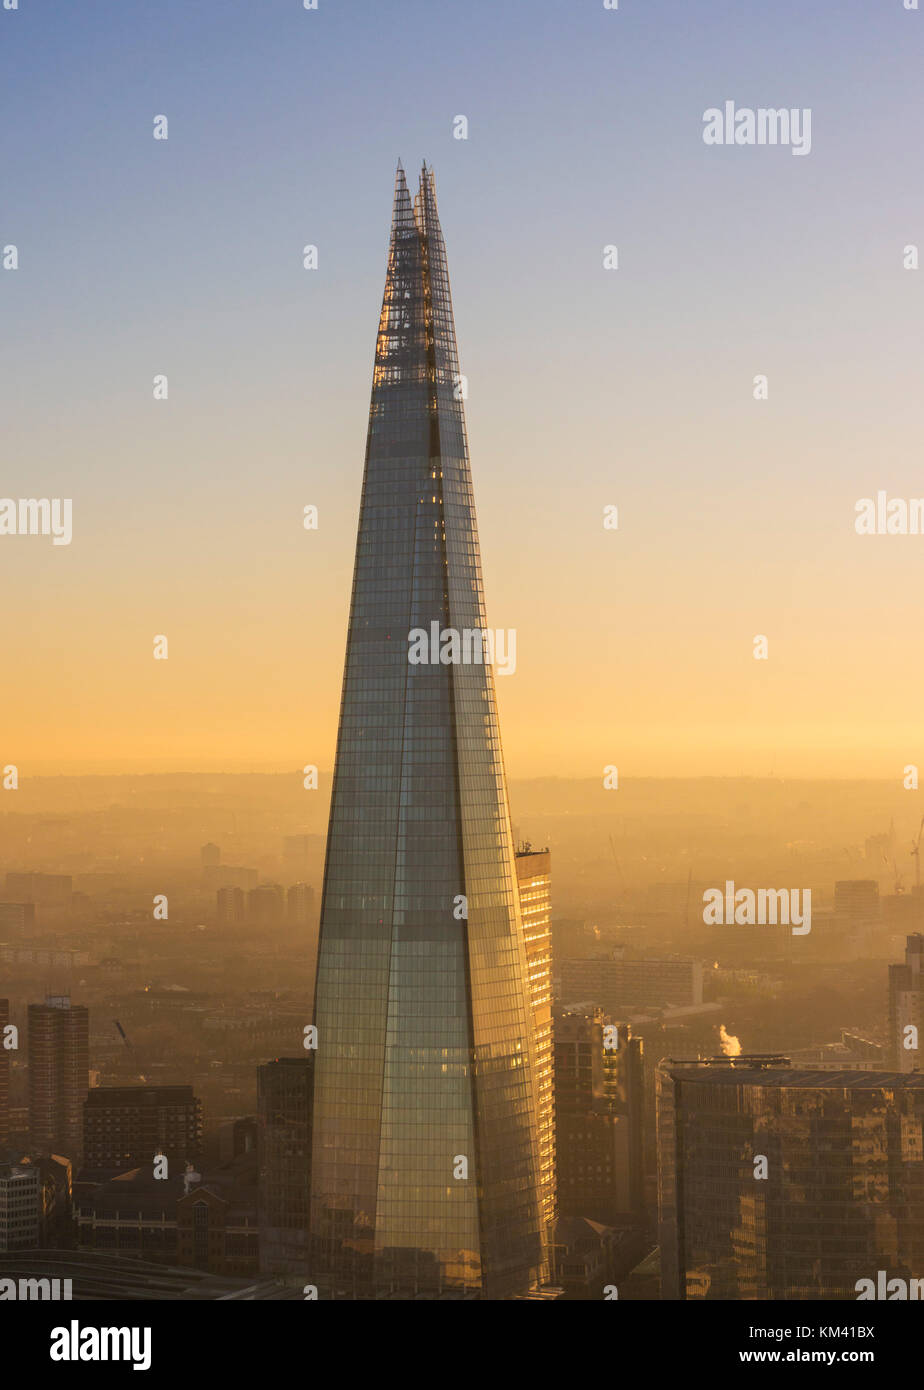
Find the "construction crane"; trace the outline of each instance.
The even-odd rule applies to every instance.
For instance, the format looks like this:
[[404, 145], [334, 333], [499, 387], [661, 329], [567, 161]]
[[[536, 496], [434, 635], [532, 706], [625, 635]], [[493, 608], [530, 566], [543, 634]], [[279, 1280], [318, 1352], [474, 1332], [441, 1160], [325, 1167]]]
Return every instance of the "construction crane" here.
[[608, 838], [616, 869], [619, 877], [621, 888], [621, 894], [623, 899], [627, 898], [629, 892], [619, 858], [617, 852], [615, 842], [612, 834], [608, 834]]
[[124, 1029], [119, 1020], [113, 1020], [114, 1025], [123, 1041], [130, 1057], [133, 1068], [137, 1070], [137, 1074], [142, 1082], [146, 1080], [145, 1075], [138, 1070], [139, 1066], [138, 1056]]
[[891, 867], [894, 878], [894, 890], [896, 895], [901, 895], [904, 891], [904, 887], [901, 874], [899, 873], [894, 856], [890, 859], [883, 851], [882, 858], [887, 867]]

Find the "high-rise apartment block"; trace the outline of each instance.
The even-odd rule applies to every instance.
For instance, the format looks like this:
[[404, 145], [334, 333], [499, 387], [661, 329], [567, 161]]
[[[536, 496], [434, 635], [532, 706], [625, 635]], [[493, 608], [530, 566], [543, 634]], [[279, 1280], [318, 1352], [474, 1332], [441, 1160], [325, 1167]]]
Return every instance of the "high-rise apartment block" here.
[[32, 1146], [37, 1153], [58, 1153], [71, 1160], [75, 1169], [81, 1165], [83, 1141], [83, 1108], [89, 1089], [88, 1033], [88, 1009], [82, 1006], [72, 1006], [69, 996], [48, 996], [44, 1004], [31, 1004], [28, 1010], [28, 1051], [30, 1130]]
[[86, 1168], [124, 1170], [151, 1163], [156, 1154], [168, 1158], [169, 1171], [181, 1171], [187, 1161], [196, 1164], [201, 1152], [201, 1105], [191, 1086], [135, 1086], [96, 1087], [88, 1093], [84, 1106], [84, 1164]]

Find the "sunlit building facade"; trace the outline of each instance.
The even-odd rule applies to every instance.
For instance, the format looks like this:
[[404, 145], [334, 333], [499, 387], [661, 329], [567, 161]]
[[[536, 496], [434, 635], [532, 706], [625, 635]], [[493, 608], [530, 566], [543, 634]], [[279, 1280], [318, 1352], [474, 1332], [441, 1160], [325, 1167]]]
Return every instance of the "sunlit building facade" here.
[[55, 1153], [70, 1159], [75, 1169], [81, 1165], [83, 1144], [83, 1108], [89, 1091], [89, 1021], [87, 1007], [72, 1005], [69, 996], [47, 996], [44, 1004], [30, 1004], [28, 1010], [29, 1122], [32, 1147], [40, 1154]]
[[322, 1297], [512, 1297], [527, 1291], [546, 1271], [541, 1208], [536, 1055], [524, 941], [491, 664], [480, 661], [410, 661], [413, 631], [483, 632], [486, 627], [480, 561], [449, 285], [432, 175], [425, 167], [414, 203], [399, 166], [385, 289], [377, 342], [322, 900], [315, 1012], [318, 1031], [313, 1116], [311, 1237], [314, 1278]]
[[556, 1145], [552, 992], [551, 864], [550, 850], [535, 850], [526, 845], [517, 849], [516, 858], [520, 908], [526, 952], [529, 992], [535, 1037], [537, 1084], [541, 1208], [546, 1231], [550, 1231], [556, 1212]]
[[793, 1069], [787, 1059], [739, 1058], [686, 1063], [663, 1061], [658, 1068], [658, 1151], [662, 1296], [667, 1299], [856, 1300], [859, 1280], [876, 1280], [881, 1270], [890, 1278], [917, 1279], [924, 1271], [924, 1075], [877, 1071], [841, 1073]]
[[[554, 1060], [558, 1212], [563, 1218], [585, 1218], [612, 1225], [640, 1217], [643, 1207], [643, 1164], [644, 1082], [642, 1038], [633, 1037], [630, 1025], [607, 1019], [601, 1009], [589, 1005], [556, 1009], [554, 1020], [555, 1054]], [[607, 1046], [608, 1023], [616, 1031]]]

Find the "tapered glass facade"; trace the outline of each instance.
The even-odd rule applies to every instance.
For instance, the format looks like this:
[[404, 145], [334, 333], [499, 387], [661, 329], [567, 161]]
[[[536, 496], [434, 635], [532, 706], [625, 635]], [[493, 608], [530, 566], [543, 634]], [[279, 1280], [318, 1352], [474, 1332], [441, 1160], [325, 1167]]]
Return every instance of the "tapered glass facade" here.
[[322, 902], [315, 1012], [318, 1035], [314, 1096], [311, 1223], [314, 1272], [322, 1297], [505, 1297], [526, 1291], [544, 1271], [544, 1242], [539, 1201], [535, 1044], [492, 670], [486, 662], [414, 664], [408, 658], [411, 631], [485, 629], [480, 561], [448, 276], [431, 172], [424, 168], [414, 203], [399, 166], [385, 289], [378, 331]]

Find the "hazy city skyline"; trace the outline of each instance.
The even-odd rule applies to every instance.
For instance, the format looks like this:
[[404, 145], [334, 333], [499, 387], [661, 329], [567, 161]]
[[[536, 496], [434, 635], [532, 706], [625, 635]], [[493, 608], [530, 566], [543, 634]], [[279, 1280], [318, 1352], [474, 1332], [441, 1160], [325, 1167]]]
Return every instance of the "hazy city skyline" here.
[[[392, 1304], [423, 1301], [631, 1303], [632, 1335], [664, 1369], [688, 1376], [693, 1353], [721, 1377], [745, 1361], [894, 1362], [914, 1333], [874, 1304], [924, 1299], [924, 917], [919, 547], [924, 545], [924, 484], [919, 477], [922, 199], [917, 170], [924, 0], [742, 6], [739, 0], [471, 1], [202, 0], [139, 6], [0, 0], [0, 83], [7, 120], [0, 230], [0, 377], [5, 393], [0, 572], [5, 593], [0, 721], [0, 1302], [132, 1301], [121, 1328], [54, 1328], [51, 1360], [120, 1359], [143, 1369], [188, 1361], [191, 1310], [163, 1313], [169, 1303], [247, 1301], [247, 1338], [223, 1325], [206, 1348], [265, 1374], [257, 1302]], [[291, 1308], [290, 1334], [327, 1314]]]

